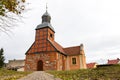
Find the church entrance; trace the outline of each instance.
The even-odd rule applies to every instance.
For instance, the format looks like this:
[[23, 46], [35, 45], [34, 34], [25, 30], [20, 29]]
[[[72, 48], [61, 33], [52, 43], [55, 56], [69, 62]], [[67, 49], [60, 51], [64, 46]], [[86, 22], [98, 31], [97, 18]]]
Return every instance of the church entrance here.
[[39, 60], [37, 64], [37, 71], [43, 71], [43, 61], [41, 60]]

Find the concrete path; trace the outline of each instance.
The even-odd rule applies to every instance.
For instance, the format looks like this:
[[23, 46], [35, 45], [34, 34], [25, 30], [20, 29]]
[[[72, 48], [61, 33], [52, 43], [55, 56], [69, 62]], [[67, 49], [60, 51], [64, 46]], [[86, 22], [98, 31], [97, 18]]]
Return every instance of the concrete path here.
[[43, 71], [35, 71], [37, 72], [32, 72], [34, 73], [30, 74], [27, 76], [20, 79], [17, 80], [61, 80], [63, 79], [55, 78], [54, 77], [54, 76], [50, 74], [46, 73]]

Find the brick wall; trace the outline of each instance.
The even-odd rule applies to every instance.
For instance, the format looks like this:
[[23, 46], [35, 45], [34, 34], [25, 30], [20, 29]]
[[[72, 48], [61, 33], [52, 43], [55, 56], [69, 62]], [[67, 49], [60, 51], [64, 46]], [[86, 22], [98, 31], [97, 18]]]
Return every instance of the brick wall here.
[[25, 70], [28, 71], [28, 70], [31, 71], [37, 71], [38, 69], [38, 61], [42, 60], [43, 62], [43, 70], [57, 70], [57, 61], [56, 63], [57, 60], [55, 56], [56, 56], [57, 52], [43, 52], [45, 53], [41, 53], [29, 55], [26, 56], [25, 66]]

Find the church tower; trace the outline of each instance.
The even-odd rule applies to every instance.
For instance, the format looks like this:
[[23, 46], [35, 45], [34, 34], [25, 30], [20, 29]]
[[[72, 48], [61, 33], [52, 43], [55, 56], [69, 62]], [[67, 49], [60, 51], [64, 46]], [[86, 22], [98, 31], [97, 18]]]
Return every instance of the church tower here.
[[[53, 42], [54, 42], [54, 36], [55, 32], [53, 26], [52, 28], [50, 21], [51, 23], [51, 17], [47, 11], [46, 9], [46, 11], [42, 16], [42, 20], [41, 24], [38, 25], [35, 30], [36, 30], [35, 40], [33, 44], [31, 46], [26, 53], [26, 57], [25, 70], [32, 70], [32, 71], [36, 70], [34, 71], [39, 70], [48, 70], [50, 69], [46, 66], [44, 66], [49, 64], [46, 63], [47, 61], [50, 62], [50, 59], [52, 59], [54, 60], [54, 58], [51, 58], [55, 56], [54, 55], [55, 48], [51, 45], [50, 41]], [[50, 57], [51, 55], [53, 56], [51, 57]], [[51, 53], [52, 51], [52, 54]], [[55, 67], [56, 69], [56, 66]]]
[[45, 34], [47, 35], [43, 38], [46, 39], [44, 38], [49, 39], [53, 41], [54, 41], [54, 34], [55, 32], [53, 26], [52, 28], [50, 21], [51, 23], [51, 17], [47, 11], [46, 9], [46, 12], [43, 14], [42, 19], [42, 23], [41, 24], [37, 26], [36, 31], [36, 39], [39, 39], [44, 37], [40, 36], [40, 32], [42, 36], [42, 34], [45, 35]]
[[[48, 40], [53, 41], [54, 41], [54, 36], [55, 32], [53, 26], [52, 28], [50, 21], [51, 23], [51, 17], [47, 11], [46, 9], [46, 11], [42, 16], [42, 23], [41, 24], [37, 26], [36, 30], [35, 43], [37, 46], [35, 47], [39, 48], [35, 51], [37, 52], [44, 51], [48, 51], [48, 49], [47, 45], [49, 45], [48, 41], [47, 43]], [[49, 50], [50, 50], [50, 49], [49, 48]]]

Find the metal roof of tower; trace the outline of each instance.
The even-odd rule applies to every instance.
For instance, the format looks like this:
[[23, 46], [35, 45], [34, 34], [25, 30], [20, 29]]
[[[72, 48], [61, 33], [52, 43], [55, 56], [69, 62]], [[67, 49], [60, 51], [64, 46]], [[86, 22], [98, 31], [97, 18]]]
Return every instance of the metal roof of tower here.
[[48, 13], [46, 9], [46, 12], [43, 14], [42, 19], [42, 23], [37, 26], [36, 30], [39, 29], [48, 27], [49, 28], [53, 31], [55, 32], [54, 28], [52, 27], [50, 23], [51, 17], [49, 13]]

